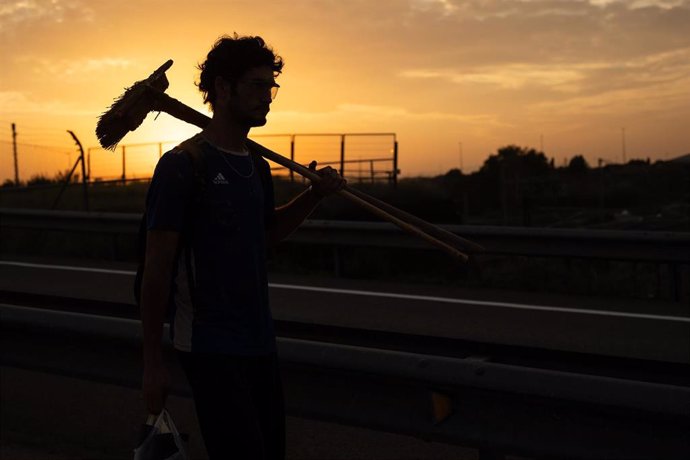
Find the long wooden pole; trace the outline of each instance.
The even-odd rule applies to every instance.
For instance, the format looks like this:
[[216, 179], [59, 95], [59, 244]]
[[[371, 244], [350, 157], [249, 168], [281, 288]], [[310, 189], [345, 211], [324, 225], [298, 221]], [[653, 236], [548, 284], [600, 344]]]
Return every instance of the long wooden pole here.
[[[385, 210], [379, 207], [382, 202], [361, 192], [347, 186], [338, 192], [343, 197], [355, 203], [375, 215], [396, 225], [403, 230], [420, 238], [446, 252], [454, 257], [464, 261], [468, 259], [467, 255], [455, 246], [468, 247], [473, 250], [482, 250], [481, 246], [461, 238], [434, 225], [417, 218], [387, 204]], [[203, 129], [211, 122], [210, 118], [162, 92], [156, 92], [155, 103], [155, 110], [165, 112], [173, 116]], [[283, 166], [317, 183], [321, 178], [317, 173], [302, 165], [278, 154], [251, 140], [247, 140], [251, 147], [265, 158]], [[420, 224], [427, 230], [432, 229], [434, 236], [419, 228]], [[411, 217], [417, 225], [404, 221]]]

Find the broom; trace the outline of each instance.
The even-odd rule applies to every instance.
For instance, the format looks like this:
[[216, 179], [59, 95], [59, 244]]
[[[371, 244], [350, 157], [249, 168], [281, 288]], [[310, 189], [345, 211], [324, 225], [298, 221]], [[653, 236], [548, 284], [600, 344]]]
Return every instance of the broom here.
[[[173, 65], [173, 60], [168, 60], [147, 78], [137, 82], [126, 90], [99, 118], [96, 129], [96, 134], [102, 147], [113, 151], [121, 139], [130, 131], [136, 130], [150, 111], [165, 112], [174, 117], [203, 129], [210, 122], [210, 118], [164, 93], [169, 85], [165, 72]], [[365, 193], [346, 185], [338, 194], [377, 216], [394, 224], [403, 230], [426, 241], [461, 261], [468, 261], [468, 256], [464, 251], [478, 252], [484, 250], [481, 246], [392, 206]], [[280, 155], [249, 139], [248, 143], [254, 150], [265, 158], [283, 166], [315, 182], [320, 181], [320, 176], [315, 172], [302, 165]]]

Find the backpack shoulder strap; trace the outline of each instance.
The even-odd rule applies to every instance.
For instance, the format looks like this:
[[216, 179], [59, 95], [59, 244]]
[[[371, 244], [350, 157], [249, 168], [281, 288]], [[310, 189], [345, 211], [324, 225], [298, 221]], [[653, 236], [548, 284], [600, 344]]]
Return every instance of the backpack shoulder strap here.
[[187, 277], [188, 288], [193, 308], [197, 303], [197, 295], [195, 271], [193, 261], [191, 240], [192, 236], [192, 222], [197, 208], [201, 205], [205, 198], [207, 189], [205, 153], [202, 146], [203, 140], [200, 133], [180, 143], [177, 147], [187, 154], [192, 164], [193, 174], [192, 207], [191, 213], [186, 224], [186, 230], [183, 235], [182, 240], [182, 244], [180, 249], [184, 255], [184, 260]]
[[[205, 174], [206, 168], [204, 154], [201, 144], [204, 139], [198, 134], [184, 141], [176, 147], [187, 154], [192, 163], [193, 173], [193, 195], [192, 199], [194, 207], [198, 206], [203, 199], [205, 193], [206, 183]], [[145, 211], [140, 222], [138, 237], [138, 265], [133, 287], [136, 304], [139, 305], [145, 260], [147, 229], [147, 217]], [[185, 253], [188, 274], [192, 274], [189, 239], [189, 234], [191, 222], [188, 222], [186, 231], [184, 232], [181, 250]], [[189, 281], [191, 289], [193, 280], [190, 275]]]
[[194, 180], [194, 201], [197, 205], [203, 198], [206, 187], [206, 168], [205, 157], [202, 145], [203, 139], [199, 133], [178, 145], [177, 148], [185, 152], [189, 157], [192, 164]]

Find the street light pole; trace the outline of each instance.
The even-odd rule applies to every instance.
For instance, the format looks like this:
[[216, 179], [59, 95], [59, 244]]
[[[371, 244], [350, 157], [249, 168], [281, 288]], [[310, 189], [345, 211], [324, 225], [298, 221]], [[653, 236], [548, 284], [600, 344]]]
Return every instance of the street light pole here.
[[622, 137], [622, 163], [626, 165], [626, 142], [625, 127], [623, 127], [622, 129], [621, 127]]
[[15, 183], [14, 181], [15, 186], [19, 186], [18, 160], [16, 139], [17, 135], [15, 122], [11, 124], [12, 132], [13, 151], [14, 161], [14, 165]]

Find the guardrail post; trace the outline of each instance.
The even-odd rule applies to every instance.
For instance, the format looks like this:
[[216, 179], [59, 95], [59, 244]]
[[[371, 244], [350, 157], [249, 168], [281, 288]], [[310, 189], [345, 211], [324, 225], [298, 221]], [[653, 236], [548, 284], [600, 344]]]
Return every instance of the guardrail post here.
[[110, 254], [110, 259], [113, 260], [117, 260], [118, 244], [118, 234], [113, 234], [111, 239]]
[[674, 301], [681, 301], [681, 288], [679, 268], [678, 264], [672, 262], [669, 263], [671, 295]]
[[342, 260], [340, 252], [341, 252], [339, 246], [335, 245], [333, 247], [333, 269], [335, 277], [340, 278], [342, 274]]

